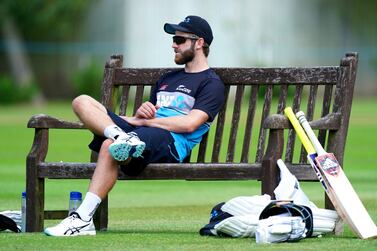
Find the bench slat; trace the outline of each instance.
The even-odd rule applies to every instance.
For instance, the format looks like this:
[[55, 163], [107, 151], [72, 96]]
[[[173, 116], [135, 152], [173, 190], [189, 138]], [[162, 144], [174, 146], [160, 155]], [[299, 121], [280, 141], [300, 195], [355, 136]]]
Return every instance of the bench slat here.
[[[324, 117], [328, 115], [330, 111], [330, 109], [333, 93], [333, 86], [325, 86], [325, 90], [324, 92], [322, 110], [321, 117]], [[320, 130], [318, 134], [318, 139], [320, 143], [324, 146], [325, 146], [325, 142], [327, 133], [327, 130]]]
[[263, 123], [268, 116], [270, 112], [271, 107], [271, 103], [273, 92], [273, 86], [271, 85], [267, 85], [264, 100], [263, 110], [262, 113], [260, 127], [259, 133], [257, 150], [256, 154], [256, 158], [255, 162], [261, 162], [262, 160], [263, 155], [265, 146], [266, 134], [266, 130], [267, 129], [263, 128]]
[[222, 137], [224, 129], [225, 122], [226, 116], [226, 109], [228, 101], [228, 98], [230, 90], [230, 86], [225, 86], [225, 98], [223, 106], [219, 112], [217, 118], [215, 137], [213, 148], [212, 157], [212, 162], [219, 162], [219, 158], [222, 141]]
[[[287, 162], [292, 162], [292, 160], [294, 153], [294, 148], [296, 135], [295, 130], [291, 129], [290, 131], [289, 129], [288, 136], [286, 149], [285, 160]], [[302, 94], [303, 90], [303, 86], [296, 86], [295, 91], [294, 99], [293, 101], [292, 108], [294, 112], [298, 111], [300, 108]]]
[[126, 115], [128, 103], [130, 90], [130, 86], [123, 86], [122, 91], [122, 93], [120, 105], [119, 115], [123, 116]]
[[318, 86], [310, 86], [309, 97], [306, 110], [306, 114], [305, 114], [308, 120], [311, 121], [313, 119], [315, 108], [315, 104], [318, 90]]
[[238, 86], [236, 92], [235, 99], [235, 103], [233, 108], [232, 119], [230, 134], [228, 146], [228, 150], [226, 158], [226, 162], [233, 162], [236, 144], [237, 135], [240, 116], [243, 97], [244, 91], [244, 86]]
[[[307, 121], [312, 121], [313, 119], [315, 108], [316, 99], [318, 90], [318, 86], [316, 86], [312, 85], [311, 87], [310, 85], [309, 97], [307, 105], [306, 114], [306, 118], [309, 120]], [[307, 154], [302, 144], [301, 149], [300, 158], [299, 162], [302, 163], [306, 163], [307, 158]]]
[[241, 160], [242, 163], [247, 163], [249, 158], [249, 154], [251, 145], [250, 143], [252, 138], [252, 129], [255, 115], [257, 99], [258, 97], [258, 90], [259, 90], [258, 86], [252, 86], [249, 101], [248, 111], [244, 137], [242, 149]]
[[278, 106], [277, 111], [278, 114], [283, 114], [283, 112], [286, 106], [286, 102], [288, 93], [288, 85], [285, 84], [281, 86], [280, 91]]
[[[141, 180], [176, 179], [205, 180], [220, 180], [233, 179], [237, 180], [250, 179], [261, 179], [261, 164], [239, 164], [217, 163], [208, 163], [192, 164], [188, 163], [166, 164], [167, 163], [157, 164], [149, 164], [141, 174], [137, 176], [128, 176], [120, 172], [119, 179]], [[45, 162], [39, 164], [39, 177], [43, 178], [60, 179], [64, 178], [75, 179], [86, 179], [91, 178], [97, 163], [83, 163], [61, 162]]]
[[[273, 84], [289, 83], [290, 84], [336, 84], [339, 73], [339, 66], [329, 66], [327, 67], [312, 67], [308, 68], [304, 67], [270, 68], [213, 68], [223, 81], [228, 85]], [[142, 83], [145, 85], [154, 85], [161, 75], [178, 69], [180, 68], [119, 68], [115, 70], [115, 76], [114, 85], [135, 85]]]
[[[138, 176], [128, 176], [121, 172], [119, 172], [118, 179], [125, 180], [160, 180], [169, 179], [202, 180], [257, 180], [261, 179], [261, 164], [248, 164], [244, 163], [238, 164], [218, 163], [196, 164], [157, 164], [149, 164], [143, 172]], [[39, 178], [62, 179], [87, 179], [91, 178], [97, 163], [49, 162], [44, 162], [39, 165]], [[298, 179], [308, 181], [317, 181], [318, 179], [310, 165], [297, 165], [287, 164], [287, 166], [290, 170]]]
[[204, 134], [202, 138], [202, 141], [200, 142], [198, 154], [197, 162], [202, 163], [204, 163], [205, 159], [207, 145], [208, 139], [208, 132]]
[[135, 101], [134, 105], [133, 114], [134, 115], [139, 107], [140, 107], [143, 102], [144, 86], [142, 85], [137, 85], [135, 97]]

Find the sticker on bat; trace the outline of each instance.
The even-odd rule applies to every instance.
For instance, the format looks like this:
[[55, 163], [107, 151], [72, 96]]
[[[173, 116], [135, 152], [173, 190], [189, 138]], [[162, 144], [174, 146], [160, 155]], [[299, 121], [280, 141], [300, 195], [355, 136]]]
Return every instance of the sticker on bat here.
[[316, 160], [319, 166], [327, 173], [333, 176], [337, 176], [339, 172], [340, 168], [340, 166], [334, 155], [332, 153], [328, 153], [324, 155], [322, 155], [317, 157]]

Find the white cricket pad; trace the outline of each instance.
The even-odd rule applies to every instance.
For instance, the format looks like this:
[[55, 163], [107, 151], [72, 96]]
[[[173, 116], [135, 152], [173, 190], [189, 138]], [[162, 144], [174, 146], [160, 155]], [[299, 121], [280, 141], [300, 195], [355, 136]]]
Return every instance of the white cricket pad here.
[[271, 197], [266, 194], [264, 195], [246, 196], [242, 196], [236, 197], [230, 200], [224, 204], [221, 208], [221, 210], [230, 214], [234, 216], [251, 215], [255, 215], [259, 216], [259, 215], [267, 205], [271, 202]]
[[249, 215], [237, 216], [230, 217], [222, 221], [215, 225], [215, 230], [216, 230], [218, 234], [219, 232], [224, 233], [233, 237], [241, 237], [239, 238], [248, 237], [254, 237], [256, 228], [258, 224], [260, 218], [256, 215], [251, 215], [253, 214]]
[[275, 216], [271, 216], [265, 219], [260, 220], [258, 226], [257, 226], [255, 235], [256, 239], [256, 243], [262, 244], [263, 243], [271, 243], [289, 241], [293, 241], [301, 239], [306, 237], [306, 232], [305, 223], [301, 217], [297, 216], [287, 216], [277, 215]]

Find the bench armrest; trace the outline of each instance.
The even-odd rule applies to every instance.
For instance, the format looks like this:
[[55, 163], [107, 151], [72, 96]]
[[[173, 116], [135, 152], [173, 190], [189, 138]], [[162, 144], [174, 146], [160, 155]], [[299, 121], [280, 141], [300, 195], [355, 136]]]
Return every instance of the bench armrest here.
[[[70, 122], [62, 120], [43, 114], [39, 114], [31, 117], [27, 125], [28, 128], [35, 128], [33, 144], [29, 153], [27, 157], [27, 177], [38, 177], [38, 165], [44, 161], [48, 151], [49, 135], [49, 129], [53, 128], [60, 129], [85, 129], [84, 125], [80, 122]], [[33, 184], [29, 185], [32, 186]]]
[[34, 128], [39, 129], [46, 128], [67, 129], [85, 129], [83, 123], [79, 122], [72, 122], [66, 121], [52, 117], [48, 115], [43, 114], [39, 114], [31, 117], [27, 125], [28, 128]]
[[[308, 122], [313, 129], [326, 130], [337, 130], [340, 128], [341, 120], [341, 114], [339, 113], [331, 113], [317, 120]], [[264, 120], [263, 127], [263, 128], [268, 129], [293, 129], [293, 128], [287, 117], [283, 115], [279, 114], [272, 114], [274, 115], [270, 115]]]

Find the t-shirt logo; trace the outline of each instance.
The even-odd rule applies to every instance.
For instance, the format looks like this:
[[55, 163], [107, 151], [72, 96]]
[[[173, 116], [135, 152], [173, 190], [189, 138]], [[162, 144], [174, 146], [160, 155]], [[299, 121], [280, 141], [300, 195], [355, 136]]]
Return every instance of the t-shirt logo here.
[[169, 84], [162, 84], [159, 89], [159, 90], [163, 90], [167, 89], [168, 85]]
[[185, 87], [185, 85], [180, 85], [175, 89], [178, 91], [180, 91], [188, 94], [191, 93], [191, 90]]

